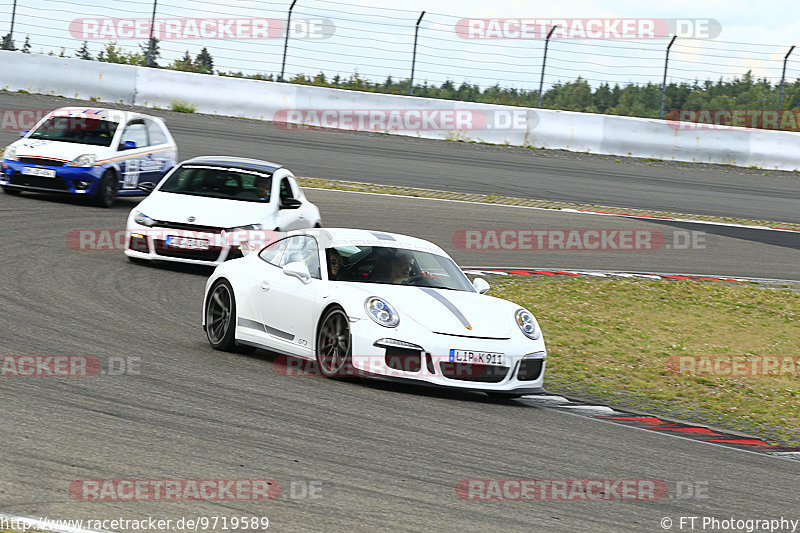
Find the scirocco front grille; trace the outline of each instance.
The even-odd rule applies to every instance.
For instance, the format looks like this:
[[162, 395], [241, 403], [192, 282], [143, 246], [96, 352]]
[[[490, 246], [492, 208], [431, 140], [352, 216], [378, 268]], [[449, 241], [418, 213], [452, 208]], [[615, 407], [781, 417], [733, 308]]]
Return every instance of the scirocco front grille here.
[[166, 246], [165, 241], [158, 239], [154, 239], [154, 246], [156, 254], [161, 256], [188, 259], [210, 261], [216, 261], [220, 254], [222, 248], [213, 246], [205, 250], [196, 250], [175, 248]]
[[219, 234], [222, 232], [223, 228], [185, 223], [165, 221], [155, 221], [154, 227], [170, 229], [175, 229], [189, 231], [201, 232], [215, 234]]

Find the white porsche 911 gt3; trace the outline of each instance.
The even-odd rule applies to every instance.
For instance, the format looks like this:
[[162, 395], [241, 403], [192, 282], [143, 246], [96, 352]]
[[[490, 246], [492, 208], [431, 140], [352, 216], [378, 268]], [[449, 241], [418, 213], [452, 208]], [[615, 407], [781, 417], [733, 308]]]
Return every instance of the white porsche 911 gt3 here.
[[247, 252], [243, 258], [219, 264], [207, 282], [204, 300], [203, 325], [212, 348], [229, 351], [257, 347], [283, 354], [316, 361], [317, 370], [326, 377], [360, 375], [416, 381], [434, 385], [470, 389], [507, 397], [541, 392], [547, 352], [538, 323], [529, 311], [509, 301], [485, 295], [490, 285], [480, 277], [471, 283], [454, 261], [439, 247], [424, 240], [398, 234], [352, 229], [311, 229], [291, 232], [260, 249]]

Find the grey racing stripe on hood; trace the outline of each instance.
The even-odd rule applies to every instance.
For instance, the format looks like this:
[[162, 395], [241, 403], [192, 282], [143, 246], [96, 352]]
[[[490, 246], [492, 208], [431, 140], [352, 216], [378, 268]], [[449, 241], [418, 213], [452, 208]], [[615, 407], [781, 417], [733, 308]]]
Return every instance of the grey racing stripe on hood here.
[[453, 303], [444, 296], [431, 288], [420, 287], [421, 290], [438, 301], [448, 309], [452, 314], [456, 316], [459, 320], [467, 329], [471, 330], [472, 326], [467, 319]]

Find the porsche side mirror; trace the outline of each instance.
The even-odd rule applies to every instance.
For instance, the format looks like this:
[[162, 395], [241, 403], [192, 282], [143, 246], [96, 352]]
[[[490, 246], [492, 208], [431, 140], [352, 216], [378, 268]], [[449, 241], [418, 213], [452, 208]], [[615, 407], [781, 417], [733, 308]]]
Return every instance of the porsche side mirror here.
[[120, 150], [126, 150], [135, 149], [137, 146], [136, 142], [134, 141], [129, 140], [124, 142], [121, 147]]
[[490, 289], [490, 285], [485, 279], [481, 278], [475, 278], [473, 282], [473, 287], [481, 294], [487, 293]]
[[286, 198], [281, 201], [280, 205], [280, 209], [298, 209], [302, 205], [301, 201], [295, 198]]
[[283, 273], [288, 276], [295, 277], [305, 284], [309, 284], [312, 278], [306, 264], [302, 262], [292, 262], [287, 264], [283, 268]]
[[23, 130], [25, 131], [20, 131], [19, 135], [20, 137], [24, 137], [28, 134], [30, 130]]

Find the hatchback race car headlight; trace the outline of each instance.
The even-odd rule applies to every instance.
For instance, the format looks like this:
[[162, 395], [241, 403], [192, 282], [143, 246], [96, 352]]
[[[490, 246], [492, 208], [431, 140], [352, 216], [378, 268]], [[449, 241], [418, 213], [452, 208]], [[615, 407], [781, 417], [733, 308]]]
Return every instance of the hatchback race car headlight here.
[[140, 212], [136, 212], [134, 217], [134, 221], [138, 224], [150, 227], [154, 226], [156, 223], [156, 221], [144, 214]]
[[246, 231], [263, 230], [263, 224], [250, 224], [252, 225], [240, 226], [236, 227], [226, 230], [228, 232]]
[[6, 159], [12, 161], [16, 161], [17, 159], [16, 155], [17, 149], [16, 147], [9, 147], [4, 151], [3, 155], [3, 159]]
[[66, 165], [72, 167], [85, 168], [90, 168], [94, 166], [96, 158], [95, 154], [84, 154], [77, 157], [72, 161]]
[[515, 313], [515, 320], [522, 333], [527, 337], [533, 340], [537, 340], [540, 336], [540, 332], [536, 322], [532, 314], [527, 310], [520, 308]]
[[365, 309], [370, 318], [378, 324], [385, 327], [394, 328], [399, 324], [399, 315], [395, 309], [385, 300], [376, 296], [371, 296], [365, 300]]

